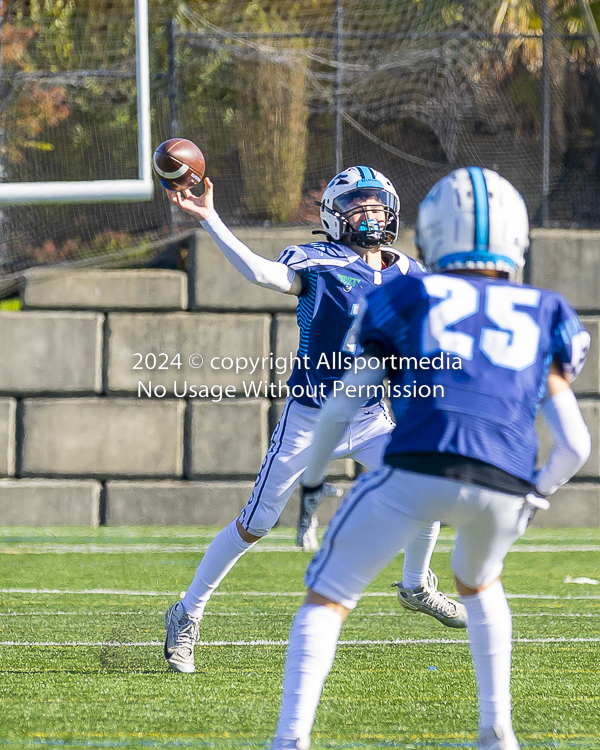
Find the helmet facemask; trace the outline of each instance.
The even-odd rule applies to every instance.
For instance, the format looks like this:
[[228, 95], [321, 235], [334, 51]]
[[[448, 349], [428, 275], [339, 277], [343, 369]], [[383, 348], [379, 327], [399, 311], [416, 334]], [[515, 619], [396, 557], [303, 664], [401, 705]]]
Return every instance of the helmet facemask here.
[[370, 248], [393, 243], [397, 237], [398, 227], [398, 215], [399, 207], [397, 197], [383, 188], [358, 188], [335, 197], [330, 212], [340, 220], [340, 240], [344, 241], [362, 248]]

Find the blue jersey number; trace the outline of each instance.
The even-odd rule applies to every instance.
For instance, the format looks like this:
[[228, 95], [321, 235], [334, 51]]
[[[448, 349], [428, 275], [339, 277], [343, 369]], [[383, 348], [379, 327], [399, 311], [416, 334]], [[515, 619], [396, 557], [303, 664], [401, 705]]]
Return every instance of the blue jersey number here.
[[441, 299], [429, 311], [423, 325], [423, 354], [427, 355], [440, 350], [471, 360], [477, 346], [492, 363], [503, 368], [520, 371], [534, 364], [537, 358], [540, 336], [540, 327], [529, 313], [515, 309], [515, 305], [538, 308], [540, 300], [540, 290], [526, 287], [502, 286], [490, 286], [486, 288], [485, 303], [485, 314], [498, 328], [482, 327], [479, 342], [469, 334], [449, 329], [455, 324], [479, 312], [479, 290], [460, 277], [436, 275], [422, 278], [429, 296]]

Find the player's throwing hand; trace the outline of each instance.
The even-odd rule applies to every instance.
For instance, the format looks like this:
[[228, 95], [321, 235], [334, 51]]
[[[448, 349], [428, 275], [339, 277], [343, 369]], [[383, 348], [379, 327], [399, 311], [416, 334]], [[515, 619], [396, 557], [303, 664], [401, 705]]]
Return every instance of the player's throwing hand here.
[[170, 201], [179, 207], [185, 212], [195, 217], [200, 220], [205, 220], [214, 212], [214, 188], [213, 184], [209, 178], [204, 177], [205, 191], [202, 196], [198, 197], [193, 194], [191, 190], [177, 191], [167, 190], [167, 196]]

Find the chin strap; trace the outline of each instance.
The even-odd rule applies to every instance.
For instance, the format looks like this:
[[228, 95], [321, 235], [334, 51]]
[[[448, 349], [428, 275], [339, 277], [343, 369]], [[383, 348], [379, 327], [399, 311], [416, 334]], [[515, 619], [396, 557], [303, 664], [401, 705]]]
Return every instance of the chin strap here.
[[354, 233], [349, 236], [349, 241], [350, 243], [362, 248], [369, 249], [380, 246], [385, 243], [382, 237], [376, 238], [378, 239], [366, 237], [357, 233]]
[[367, 219], [362, 221], [358, 229], [351, 232], [349, 236], [349, 241], [359, 247], [368, 248], [376, 247], [385, 244], [385, 228], [380, 228], [379, 222], [373, 219]]

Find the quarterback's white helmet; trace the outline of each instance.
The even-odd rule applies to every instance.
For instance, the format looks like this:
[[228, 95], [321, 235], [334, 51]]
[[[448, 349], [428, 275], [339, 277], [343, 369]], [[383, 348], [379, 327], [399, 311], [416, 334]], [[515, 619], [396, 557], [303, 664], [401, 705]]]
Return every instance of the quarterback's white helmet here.
[[524, 254], [529, 246], [529, 226], [527, 210], [523, 198], [510, 182], [494, 171], [477, 167], [457, 169], [436, 183], [420, 205], [416, 229], [415, 241], [429, 270], [434, 272], [458, 269], [491, 269], [507, 272], [512, 279], [524, 264]]
[[[345, 240], [362, 247], [370, 247], [392, 243], [397, 239], [400, 204], [398, 195], [391, 181], [381, 173], [369, 167], [361, 166], [353, 166], [336, 175], [325, 188], [320, 205], [320, 218], [325, 233], [334, 241]], [[365, 202], [380, 205], [385, 216], [384, 226], [379, 226], [379, 222], [369, 219], [364, 208]], [[365, 216], [357, 228], [352, 228], [347, 219], [361, 214]]]

